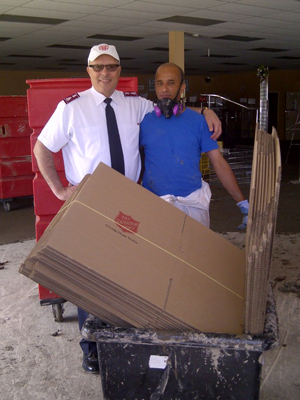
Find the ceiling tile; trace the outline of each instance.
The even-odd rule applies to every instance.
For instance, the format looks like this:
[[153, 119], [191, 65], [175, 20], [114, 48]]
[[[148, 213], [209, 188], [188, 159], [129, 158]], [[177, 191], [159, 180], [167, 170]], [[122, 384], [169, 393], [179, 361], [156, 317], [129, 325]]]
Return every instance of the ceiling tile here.
[[[0, 37], [9, 39], [0, 41], [0, 69], [5, 69], [12, 61], [11, 54], [45, 56], [50, 56], [46, 59], [32, 59], [24, 57], [14, 60], [11, 70], [21, 70], [34, 68], [56, 69], [61, 67], [69, 71], [75, 70], [84, 72], [89, 48], [103, 40], [116, 45], [124, 66], [128, 69], [136, 68], [137, 72], [154, 70], [159, 62], [168, 61], [168, 51], [145, 50], [151, 48], [162, 47], [169, 48], [169, 31], [185, 31], [185, 47], [190, 50], [185, 52], [185, 69], [209, 74], [252, 70], [262, 62], [271, 68], [298, 69], [300, 53], [299, 45], [300, 27], [300, 1], [288, 0], [204, 0], [124, 0], [0, 0], [0, 16], [11, 15], [21, 17], [28, 17], [62, 19], [67, 21], [54, 25], [39, 23], [0, 22]], [[221, 22], [214, 25], [191, 25], [191, 21], [197, 23], [206, 19]], [[283, 52], [253, 51], [258, 48], [287, 49]], [[160, 20], [176, 16], [181, 17], [180, 22], [166, 22]], [[121, 36], [142, 38], [132, 41], [117, 40]], [[221, 36], [233, 39], [242, 36], [246, 40], [220, 40]], [[220, 61], [226, 61], [230, 56], [234, 56], [234, 62], [225, 65]], [[58, 64], [62, 59], [73, 59], [77, 61], [65, 62], [63, 67]], [[46, 47], [57, 43], [59, 47]], [[192, 34], [199, 34], [196, 39]], [[256, 38], [254, 42], [248, 38]], [[207, 58], [209, 52], [212, 56]]]

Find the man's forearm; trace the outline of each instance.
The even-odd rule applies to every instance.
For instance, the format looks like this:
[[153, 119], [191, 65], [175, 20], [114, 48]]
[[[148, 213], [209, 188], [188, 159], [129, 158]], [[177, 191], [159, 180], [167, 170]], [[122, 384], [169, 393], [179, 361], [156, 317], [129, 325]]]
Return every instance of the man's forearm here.
[[45, 180], [56, 197], [60, 198], [62, 200], [66, 200], [61, 198], [61, 193], [63, 190], [63, 185], [59, 177], [55, 167], [53, 157], [51, 151], [46, 148], [38, 139], [34, 148], [34, 154], [36, 158], [39, 169]]
[[223, 186], [232, 197], [237, 203], [241, 201], [245, 200], [245, 198], [241, 191], [234, 174], [230, 166], [220, 153], [219, 150], [215, 150], [206, 153], [212, 165], [218, 178]]
[[216, 171], [215, 171], [217, 175], [223, 186], [231, 196], [237, 203], [241, 201], [245, 200], [245, 198], [242, 193], [240, 189], [236, 180], [236, 178], [231, 168], [227, 162], [223, 166]]

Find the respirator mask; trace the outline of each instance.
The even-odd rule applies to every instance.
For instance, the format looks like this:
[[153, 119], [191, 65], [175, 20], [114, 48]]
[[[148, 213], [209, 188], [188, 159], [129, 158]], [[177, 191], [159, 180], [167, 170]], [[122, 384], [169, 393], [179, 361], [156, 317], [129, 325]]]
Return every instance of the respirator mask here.
[[183, 110], [183, 105], [184, 99], [179, 100], [179, 102], [176, 100], [180, 91], [181, 87], [182, 84], [184, 80], [182, 79], [178, 90], [174, 98], [174, 99], [166, 98], [162, 98], [162, 99], [157, 101], [157, 103], [154, 107], [154, 110], [157, 116], [159, 117], [163, 114], [166, 119], [171, 119], [172, 115], [179, 116], [179, 115]]
[[165, 118], [169, 119], [170, 118], [174, 115], [176, 116], [180, 114], [181, 111], [182, 113], [182, 105], [171, 99], [167, 98], [163, 98], [156, 103], [158, 104], [154, 106], [154, 110], [157, 116], [159, 117], [163, 114]]

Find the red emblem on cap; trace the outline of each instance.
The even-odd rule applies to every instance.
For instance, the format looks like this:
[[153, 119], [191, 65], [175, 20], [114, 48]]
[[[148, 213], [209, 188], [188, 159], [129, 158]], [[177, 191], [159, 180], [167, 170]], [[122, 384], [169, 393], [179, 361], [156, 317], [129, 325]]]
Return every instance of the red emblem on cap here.
[[109, 49], [109, 46], [107, 45], [100, 45], [99, 48], [100, 50], [105, 51]]
[[116, 218], [115, 217], [115, 221], [120, 228], [125, 232], [130, 233], [137, 233], [139, 222], [135, 220], [130, 216], [125, 214], [120, 211]]

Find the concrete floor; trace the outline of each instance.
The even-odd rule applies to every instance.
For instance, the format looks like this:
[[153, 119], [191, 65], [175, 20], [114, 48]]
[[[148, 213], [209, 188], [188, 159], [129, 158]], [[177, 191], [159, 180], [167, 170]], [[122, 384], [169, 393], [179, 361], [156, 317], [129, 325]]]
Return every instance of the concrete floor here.
[[[17, 206], [9, 213], [0, 212], [0, 350], [0, 399], [7, 400], [103, 400], [100, 376], [87, 374], [81, 369], [82, 355], [78, 343], [81, 337], [78, 328], [76, 307], [69, 302], [65, 303], [64, 321], [60, 323], [54, 321], [51, 306], [40, 306], [37, 284], [22, 275], [18, 271], [20, 265], [34, 245], [34, 216], [31, 204], [23, 209]], [[280, 344], [276, 349], [265, 352], [262, 358], [263, 364], [260, 400], [298, 400], [300, 396], [300, 325], [299, 321], [300, 307], [300, 214], [299, 209], [300, 185], [292, 185], [290, 180], [298, 179], [298, 166], [292, 169], [292, 175], [284, 175], [282, 183], [276, 234], [273, 249], [273, 259], [270, 280], [273, 284], [279, 322]], [[220, 189], [214, 188], [211, 206], [211, 227], [238, 246], [243, 248], [246, 234], [235, 229], [240, 222], [240, 216], [236, 211], [236, 207]]]
[[[1, 355], [0, 360], [0, 398], [4, 400], [87, 400], [102, 400], [101, 383], [100, 377], [84, 373], [81, 367], [81, 352], [78, 345], [80, 338], [77, 322], [76, 307], [69, 302], [65, 303], [64, 321], [60, 323], [54, 321], [51, 306], [40, 306], [37, 284], [20, 274], [18, 268], [36, 242], [33, 239], [21, 243], [13, 243], [0, 246], [1, 279], [0, 328]], [[275, 238], [273, 263], [270, 282], [273, 282], [279, 320], [280, 346], [263, 354], [264, 361], [261, 388], [260, 400], [298, 400], [300, 396], [300, 326], [299, 322], [300, 306], [300, 252], [299, 248], [300, 234], [283, 235], [278, 233]], [[245, 233], [233, 232], [222, 234], [226, 238], [242, 248], [245, 238]], [[287, 288], [287, 292], [281, 292], [282, 288]]]

